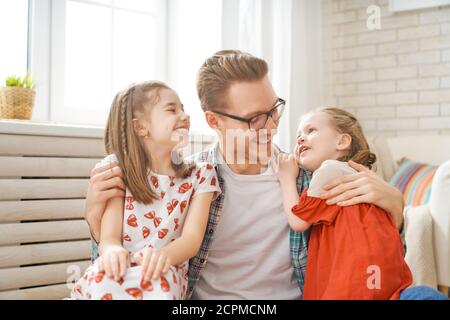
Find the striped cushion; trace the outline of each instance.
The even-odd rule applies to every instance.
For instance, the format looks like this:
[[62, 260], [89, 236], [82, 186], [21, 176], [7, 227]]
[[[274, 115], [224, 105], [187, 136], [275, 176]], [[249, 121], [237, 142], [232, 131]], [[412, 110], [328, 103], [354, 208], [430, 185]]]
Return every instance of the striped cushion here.
[[430, 195], [432, 179], [437, 169], [437, 166], [428, 165], [411, 161], [412, 160], [405, 159], [400, 165], [397, 171], [391, 179], [390, 184], [398, 188], [403, 194], [406, 205], [418, 206], [428, 204]]

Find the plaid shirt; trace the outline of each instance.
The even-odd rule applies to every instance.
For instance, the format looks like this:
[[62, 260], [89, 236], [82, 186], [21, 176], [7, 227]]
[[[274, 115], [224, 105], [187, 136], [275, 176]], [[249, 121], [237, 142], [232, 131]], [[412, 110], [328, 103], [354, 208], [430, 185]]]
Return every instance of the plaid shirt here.
[[[217, 153], [218, 151], [218, 142], [212, 148], [196, 154], [188, 159], [197, 162], [201, 161], [213, 164], [217, 173], [220, 188], [222, 192], [217, 199], [212, 202], [210, 209], [209, 219], [202, 244], [198, 254], [189, 261], [189, 275], [188, 298], [192, 295], [194, 288], [200, 278], [200, 274], [207, 262], [209, 248], [214, 238], [214, 233], [220, 220], [223, 208], [226, 187], [218, 169]], [[312, 228], [310, 228], [305, 232], [296, 232], [290, 229], [290, 249], [291, 259], [299, 288], [303, 293], [304, 277], [306, 270], [307, 246], [310, 233]], [[300, 194], [305, 187], [309, 185], [311, 174], [301, 169], [297, 182], [297, 187]], [[275, 145], [275, 156], [282, 151]]]

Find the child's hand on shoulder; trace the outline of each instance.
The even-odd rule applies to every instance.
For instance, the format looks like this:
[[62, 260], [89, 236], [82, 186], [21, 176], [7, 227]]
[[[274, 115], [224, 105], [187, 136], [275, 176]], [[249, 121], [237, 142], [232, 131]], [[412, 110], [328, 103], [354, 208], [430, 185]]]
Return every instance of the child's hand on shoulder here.
[[142, 280], [146, 281], [155, 280], [159, 278], [168, 271], [171, 265], [171, 260], [164, 248], [160, 249], [153, 248], [151, 247], [147, 247], [141, 251], [143, 255], [141, 264], [142, 266]]
[[278, 157], [276, 167], [276, 172], [280, 182], [283, 182], [292, 180], [296, 180], [297, 177], [299, 173], [299, 166], [294, 155], [292, 154], [286, 154], [282, 153], [278, 155]]
[[128, 251], [120, 245], [110, 245], [105, 248], [103, 253], [98, 259], [98, 266], [100, 272], [104, 271], [107, 276], [117, 281], [121, 280], [125, 275], [128, 267], [130, 266], [129, 255]]

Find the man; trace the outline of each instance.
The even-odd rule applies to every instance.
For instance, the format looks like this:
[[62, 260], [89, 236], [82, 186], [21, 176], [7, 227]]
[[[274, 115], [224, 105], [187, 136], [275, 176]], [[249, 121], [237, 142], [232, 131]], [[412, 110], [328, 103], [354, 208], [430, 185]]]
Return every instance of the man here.
[[[283, 208], [281, 189], [272, 165], [281, 151], [272, 141], [285, 106], [285, 101], [277, 96], [268, 77], [268, 66], [264, 60], [239, 51], [231, 50], [218, 52], [204, 62], [198, 73], [197, 86], [198, 93], [207, 123], [218, 133], [218, 143], [210, 149], [193, 156], [194, 160], [211, 162], [217, 172], [222, 193], [211, 205], [210, 215], [201, 250], [190, 262], [188, 296], [193, 299], [300, 299], [303, 290], [309, 232], [297, 233], [290, 230]], [[330, 184], [325, 196], [331, 204], [349, 205], [363, 202], [375, 204], [389, 212], [399, 229], [403, 221], [403, 202], [401, 193], [363, 166], [356, 164], [350, 164], [360, 173], [339, 179]], [[123, 195], [124, 186], [119, 168], [106, 166], [92, 170], [86, 205], [86, 217], [94, 239], [99, 239], [101, 219], [107, 199]], [[309, 173], [301, 170], [298, 180], [299, 194], [309, 183]], [[244, 141], [240, 145], [236, 140]]]

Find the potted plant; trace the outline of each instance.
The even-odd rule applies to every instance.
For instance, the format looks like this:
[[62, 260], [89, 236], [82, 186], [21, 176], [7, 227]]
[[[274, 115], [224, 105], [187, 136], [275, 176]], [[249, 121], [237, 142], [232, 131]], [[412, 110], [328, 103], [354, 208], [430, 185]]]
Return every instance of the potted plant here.
[[9, 119], [22, 119], [29, 120], [31, 119], [35, 95], [34, 82], [28, 73], [23, 79], [16, 76], [7, 77], [5, 84], [5, 87], [0, 88], [0, 118]]

